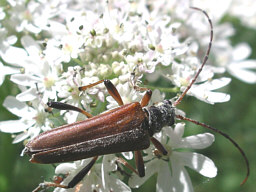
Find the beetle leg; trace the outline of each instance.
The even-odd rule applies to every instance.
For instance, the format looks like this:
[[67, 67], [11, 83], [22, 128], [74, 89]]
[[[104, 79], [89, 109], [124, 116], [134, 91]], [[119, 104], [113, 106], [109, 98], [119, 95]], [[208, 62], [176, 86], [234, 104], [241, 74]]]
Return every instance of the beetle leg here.
[[151, 141], [158, 151], [160, 151], [163, 155], [167, 155], [168, 153], [166, 149], [164, 147], [156, 138], [152, 137], [150, 139]]
[[92, 116], [91, 114], [82, 109], [72, 105], [60, 102], [55, 102], [51, 101], [46, 104], [49, 106], [49, 107], [61, 110], [70, 110], [79, 112], [83, 114], [89, 118], [93, 117]]
[[99, 81], [94, 83], [86, 86], [79, 87], [79, 90], [82, 91], [92, 87], [101, 83], [104, 82], [104, 84], [106, 87], [109, 93], [117, 102], [120, 106], [123, 105], [123, 102], [121, 97], [115, 86], [114, 86], [110, 80], [101, 80]]
[[144, 162], [142, 156], [141, 151], [135, 151], [135, 161], [137, 170], [134, 169], [127, 161], [120, 157], [117, 158], [117, 161], [125, 166], [135, 173], [140, 177], [144, 177], [145, 175], [145, 171]]
[[137, 66], [134, 67], [136, 68], [134, 68], [132, 73], [131, 74], [131, 79], [130, 79], [132, 87], [137, 91], [145, 91], [149, 90], [149, 89], [145, 87], [141, 87], [136, 84], [141, 81], [138, 80], [139, 77], [136, 77], [136, 72], [135, 72], [137, 68]]
[[127, 162], [127, 161], [120, 157], [119, 157], [115, 160], [119, 163], [120, 163], [126, 167], [139, 176], [139, 174], [137, 170], [133, 168], [134, 167]]
[[[119, 157], [118, 157], [117, 161], [125, 166], [138, 175], [138, 176], [143, 177], [145, 176], [145, 168], [143, 159], [141, 151], [135, 151], [135, 158], [136, 166], [137, 170], [136, 170], [126, 161], [123, 158]], [[150, 138], [152, 142], [157, 149], [158, 150], [164, 155], [167, 155], [168, 152], [167, 151], [164, 147], [158, 140], [153, 137]]]
[[120, 106], [123, 105], [123, 102], [121, 97], [115, 86], [114, 86], [110, 80], [104, 80], [104, 83], [109, 93], [117, 102]]
[[105, 80], [101, 80], [99, 81], [98, 81], [94, 83], [84, 86], [79, 87], [79, 91], [83, 91], [87, 89], [97, 85], [103, 82]]
[[51, 182], [43, 182], [45, 183], [40, 183], [38, 187], [31, 192], [38, 192], [42, 189], [48, 188], [51, 187], [56, 187], [65, 188], [69, 188], [65, 185], [58, 184]]
[[90, 162], [89, 164], [88, 164], [76, 175], [74, 177], [68, 184], [69, 185], [64, 185], [56, 183], [50, 182], [48, 182], [40, 183], [38, 187], [31, 192], [39, 192], [40, 190], [40, 189], [52, 187], [56, 187], [68, 189], [68, 188], [72, 188], [78, 184], [86, 175], [90, 170], [96, 161], [98, 157], [99, 156], [95, 156]]
[[145, 169], [144, 162], [143, 160], [141, 151], [135, 151], [135, 161], [139, 176], [142, 177], [146, 176], [145, 175]]
[[70, 181], [67, 186], [69, 187], [67, 188], [72, 188], [80, 182], [90, 170], [96, 161], [98, 157], [99, 156], [95, 156], [90, 162], [90, 163], [85, 166], [87, 167], [85, 167]]
[[149, 89], [148, 88], [140, 103], [141, 105], [141, 107], [143, 107], [147, 106], [150, 100], [152, 95], [152, 91]]
[[143, 107], [147, 106], [150, 100], [152, 95], [152, 91], [148, 88], [142, 87], [140, 87], [136, 85], [134, 85], [133, 88], [137, 91], [146, 91], [146, 92], [143, 97], [140, 103], [142, 107]]

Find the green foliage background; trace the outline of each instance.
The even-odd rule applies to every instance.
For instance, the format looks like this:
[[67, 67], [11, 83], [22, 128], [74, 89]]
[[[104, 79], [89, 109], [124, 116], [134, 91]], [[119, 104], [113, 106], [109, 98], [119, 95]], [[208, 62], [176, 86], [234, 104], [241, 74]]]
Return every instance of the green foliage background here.
[[[206, 191], [210, 192], [221, 191], [230, 191], [234, 192], [239, 191], [254, 191], [255, 188], [254, 181], [256, 181], [256, 167], [254, 162], [256, 158], [255, 148], [256, 144], [256, 128], [255, 124], [256, 110], [256, 84], [252, 85], [246, 84], [238, 80], [233, 79], [230, 85], [223, 91], [231, 94], [231, 101], [226, 103], [212, 105], [206, 104], [190, 97], [186, 97], [179, 107], [186, 112], [187, 116], [215, 127], [229, 134], [233, 139], [237, 141], [244, 150], [248, 157], [251, 167], [251, 174], [247, 183], [243, 187], [238, 186], [245, 176], [246, 170], [244, 162], [240, 154], [229, 141], [216, 133], [216, 142], [209, 148], [198, 152], [202, 153], [211, 158], [215, 163], [218, 168], [218, 174], [216, 178], [208, 179], [194, 172], [189, 170], [194, 186], [195, 192], [201, 192]], [[20, 154], [23, 148], [23, 143], [13, 145], [11, 136], [10, 134], [0, 133], [0, 192], [28, 192], [35, 188], [37, 184], [45, 180], [50, 180], [54, 174], [54, 167], [50, 165], [39, 165], [31, 164], [27, 156], [21, 158]], [[245, 27], [236, 20], [229, 18], [224, 19], [233, 23], [234, 27], [238, 29], [238, 33], [231, 39], [234, 44], [243, 41], [249, 42], [253, 50], [251, 58], [256, 59], [256, 31]], [[16, 95], [18, 90], [9, 80], [8, 76], [4, 83], [0, 88], [0, 120], [16, 119], [16, 117], [9, 113], [2, 105], [4, 98], [8, 95]], [[155, 188], [154, 182], [156, 179], [156, 174], [139, 189], [133, 190], [139, 192], [143, 191], [154, 192]], [[204, 129], [188, 123], [186, 126], [186, 134], [188, 135], [206, 131]]]

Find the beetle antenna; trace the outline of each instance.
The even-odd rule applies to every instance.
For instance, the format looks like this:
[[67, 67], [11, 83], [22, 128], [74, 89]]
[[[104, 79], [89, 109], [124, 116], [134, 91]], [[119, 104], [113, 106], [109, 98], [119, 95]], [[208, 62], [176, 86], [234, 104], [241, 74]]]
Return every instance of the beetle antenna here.
[[205, 15], [208, 20], [210, 27], [210, 39], [209, 43], [208, 48], [202, 62], [201, 66], [197, 72], [195, 76], [188, 86], [185, 90], [174, 103], [174, 106], [177, 106], [181, 102], [183, 98], [189, 90], [191, 87], [195, 82], [203, 68], [208, 59], [210, 52], [212, 44], [213, 36], [213, 25], [211, 20], [208, 14], [203, 10], [199, 8], [195, 7], [191, 7], [189, 8], [194, 9], [201, 12]]
[[248, 178], [250, 173], [249, 162], [247, 157], [245, 153], [241, 147], [227, 134], [221, 131], [220, 130], [203, 123], [197, 121], [180, 115], [176, 115], [176, 118], [183, 120], [185, 120], [193, 123], [197, 125], [199, 125], [217, 133], [218, 133], [223, 136], [231, 142], [239, 151], [243, 157], [244, 158], [247, 170], [247, 172], [246, 176], [240, 185], [242, 185], [246, 182]]

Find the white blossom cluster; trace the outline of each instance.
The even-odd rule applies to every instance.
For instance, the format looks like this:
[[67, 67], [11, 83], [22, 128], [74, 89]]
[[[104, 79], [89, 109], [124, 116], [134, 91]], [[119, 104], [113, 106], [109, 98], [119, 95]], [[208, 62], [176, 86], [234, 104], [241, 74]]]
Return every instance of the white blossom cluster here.
[[[238, 0], [230, 1], [220, 9], [210, 6], [209, 1], [198, 0], [193, 3], [183, 0], [170, 1], [122, 0], [94, 0], [7, 0], [5, 6], [0, 7], [0, 85], [4, 82], [5, 76], [10, 76], [10, 80], [18, 86], [20, 93], [15, 96], [8, 96], [2, 105], [20, 119], [0, 122], [0, 131], [13, 134], [14, 138], [13, 143], [26, 142], [34, 138], [42, 132], [58, 126], [53, 119], [56, 114], [50, 113], [46, 104], [50, 100], [64, 102], [82, 108], [91, 113], [96, 110], [92, 107], [98, 101], [105, 102], [108, 110], [118, 106], [117, 102], [108, 95], [104, 85], [98, 85], [83, 92], [78, 91], [79, 86], [87, 85], [103, 79], [110, 79], [119, 92], [125, 104], [136, 101], [140, 101], [144, 93], [134, 89], [134, 86], [141, 85], [141, 81], [148, 81], [149, 85], [164, 77], [174, 95], [179, 94], [183, 91], [196, 74], [208, 45], [210, 30], [207, 20], [203, 14], [189, 8], [190, 5], [200, 7], [211, 13], [215, 33], [213, 47], [209, 61], [188, 93], [204, 102], [212, 104], [220, 102], [226, 102], [230, 100], [229, 94], [214, 91], [227, 85], [232, 81], [227, 77], [215, 78], [214, 74], [222, 74], [226, 71], [245, 82], [250, 83], [256, 83], [256, 73], [251, 70], [256, 68], [256, 61], [246, 59], [250, 54], [250, 47], [244, 43], [233, 47], [229, 39], [235, 32], [231, 25], [219, 22], [226, 12], [244, 18], [242, 14], [235, 11], [238, 3], [246, 4]], [[156, 158], [151, 147], [145, 151], [146, 169], [146, 176], [142, 178], [132, 174], [127, 184], [122, 180], [122, 176], [118, 173], [115, 155], [107, 155], [98, 161], [82, 182], [81, 191], [130, 191], [134, 187], [138, 187], [154, 174], [158, 173], [156, 186], [158, 191], [193, 191], [192, 183], [184, 166], [190, 167], [207, 178], [216, 177], [217, 169], [210, 159], [200, 154], [192, 152], [181, 152], [177, 149], [201, 149], [210, 146], [214, 140], [214, 135], [206, 133], [182, 138], [185, 124], [178, 123], [173, 127], [165, 127], [156, 137], [165, 146], [169, 153], [165, 156]], [[62, 184], [67, 184], [70, 179], [84, 167], [90, 160], [86, 159], [72, 163], [62, 163], [56, 169], [56, 174], [67, 174]], [[58, 114], [66, 124], [87, 118], [76, 112], [70, 111], [62, 111]], [[156, 89], [152, 96], [150, 104], [161, 101], [166, 97]], [[132, 153], [122, 153], [126, 159], [133, 159]], [[56, 188], [55, 191], [75, 191], [76, 189], [64, 189]], [[247, 22], [253, 25], [253, 21]]]

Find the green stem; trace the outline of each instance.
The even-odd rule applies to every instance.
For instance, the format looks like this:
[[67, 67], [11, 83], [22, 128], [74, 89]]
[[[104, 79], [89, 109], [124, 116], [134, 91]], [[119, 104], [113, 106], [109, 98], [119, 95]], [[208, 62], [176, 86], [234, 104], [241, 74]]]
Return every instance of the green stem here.
[[74, 61], [79, 65], [83, 67], [84, 65], [84, 63], [82, 62], [80, 62], [82, 61], [76, 58], [73, 58]]

